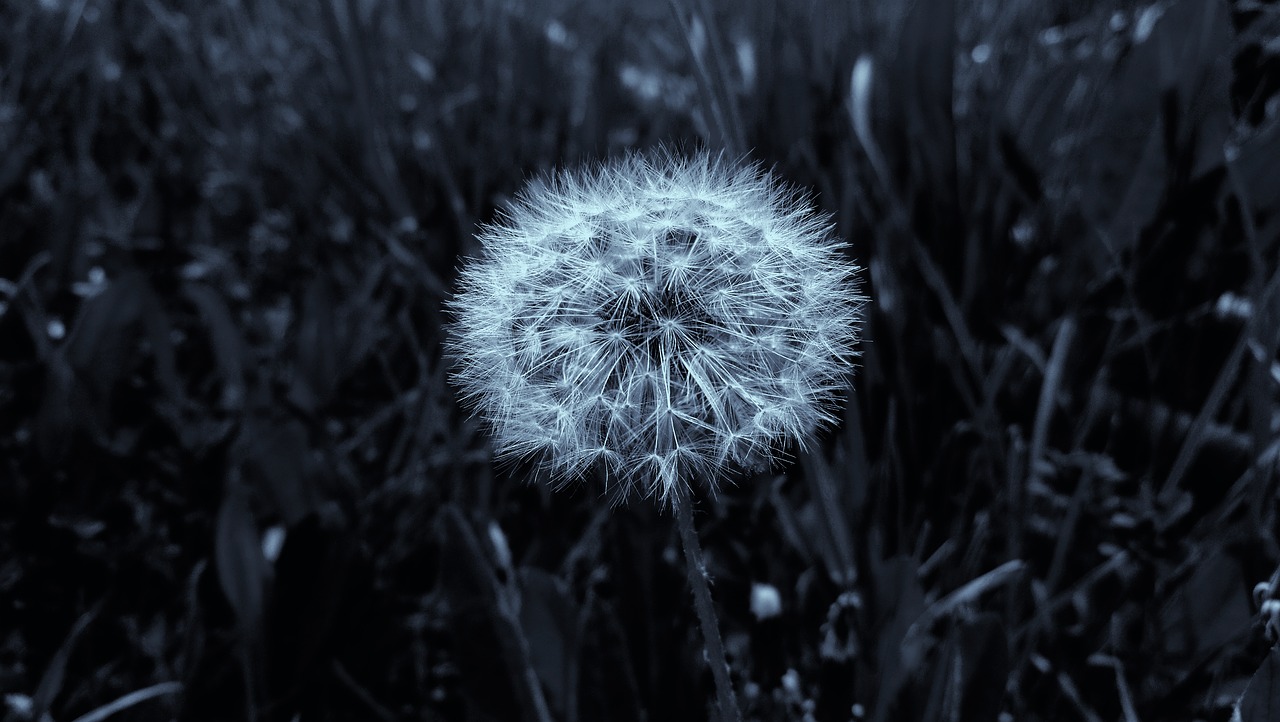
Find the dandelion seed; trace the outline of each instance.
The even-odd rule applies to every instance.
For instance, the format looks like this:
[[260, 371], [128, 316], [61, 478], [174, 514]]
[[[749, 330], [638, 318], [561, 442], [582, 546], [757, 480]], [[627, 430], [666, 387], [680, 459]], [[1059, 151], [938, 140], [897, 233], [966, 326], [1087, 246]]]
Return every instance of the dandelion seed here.
[[827, 217], [813, 210], [804, 196], [759, 168], [705, 153], [686, 158], [658, 151], [538, 180], [520, 194], [501, 220], [479, 231], [482, 254], [461, 269], [446, 349], [456, 364], [452, 376], [462, 398], [491, 427], [500, 459], [537, 458], [557, 483], [567, 483], [597, 468], [614, 491], [667, 498], [696, 479], [713, 490], [728, 474], [771, 467], [793, 444], [803, 448], [819, 427], [836, 423], [836, 407], [852, 370], [864, 297], [858, 293], [858, 267], [847, 259]]

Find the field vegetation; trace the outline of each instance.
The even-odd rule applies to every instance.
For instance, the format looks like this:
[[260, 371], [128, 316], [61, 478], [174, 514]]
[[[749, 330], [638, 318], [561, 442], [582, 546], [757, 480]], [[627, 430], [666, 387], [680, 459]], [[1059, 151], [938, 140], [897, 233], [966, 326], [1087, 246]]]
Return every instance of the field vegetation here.
[[671, 519], [644, 498], [614, 509], [591, 482], [553, 494], [520, 465], [495, 467], [485, 429], [460, 409], [441, 351], [443, 312], [461, 258], [477, 252], [474, 235], [531, 175], [648, 147], [730, 148], [812, 192], [864, 269], [868, 305], [859, 366], [841, 426], [792, 463], [699, 498], [696, 515], [738, 698], [748, 720], [1226, 721], [1256, 672], [1242, 719], [1280, 719], [1280, 702], [1258, 691], [1280, 683], [1280, 603], [1271, 599], [1280, 552], [1280, 4], [1258, 0], [845, 1], [399, 0], [36, 0], [0, 3], [0, 689], [4, 720], [557, 720], [589, 722], [710, 719], [714, 696]]

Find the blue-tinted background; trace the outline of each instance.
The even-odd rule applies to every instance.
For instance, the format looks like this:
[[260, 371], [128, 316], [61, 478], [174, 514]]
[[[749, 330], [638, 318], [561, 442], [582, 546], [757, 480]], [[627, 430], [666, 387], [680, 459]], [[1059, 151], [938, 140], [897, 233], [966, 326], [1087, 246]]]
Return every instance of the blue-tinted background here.
[[814, 192], [865, 270], [869, 315], [846, 422], [794, 463], [699, 501], [697, 515], [736, 687], [750, 720], [1224, 720], [1267, 654], [1266, 586], [1279, 560], [1276, 482], [1280, 325], [1280, 4], [1255, 0], [874, 1], [446, 2], [435, 0], [48, 0], [0, 3], [0, 686], [8, 719], [76, 720], [136, 691], [117, 720], [536, 720], [540, 700], [554, 720], [707, 720], [713, 696], [671, 519], [643, 500], [615, 510], [591, 482], [558, 494], [526, 483], [530, 468], [494, 468], [483, 428], [460, 412], [440, 354], [442, 308], [461, 256], [477, 251], [472, 235], [531, 174], [654, 145], [730, 147]]

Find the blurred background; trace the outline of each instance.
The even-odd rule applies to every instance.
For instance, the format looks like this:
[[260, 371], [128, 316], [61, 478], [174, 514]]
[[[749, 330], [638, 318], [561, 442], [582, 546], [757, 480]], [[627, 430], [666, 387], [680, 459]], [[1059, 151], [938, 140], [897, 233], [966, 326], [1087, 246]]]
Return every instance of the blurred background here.
[[1280, 664], [1264, 661], [1280, 620], [1264, 613], [1279, 556], [1276, 484], [1280, 326], [1280, 4], [1261, 0], [974, 0], [735, 2], [347, 0], [15, 0], [0, 3], [0, 686], [3, 720], [647, 720], [710, 719], [711, 687], [671, 520], [644, 500], [614, 510], [590, 483], [557, 494], [526, 482], [530, 469], [494, 467], [483, 429], [458, 408], [440, 352], [442, 309], [461, 257], [477, 252], [473, 234], [533, 174], [656, 145], [730, 147], [812, 191], [865, 269], [868, 313], [861, 360], [843, 424], [795, 463], [700, 500], [697, 515], [738, 694], [751, 720], [1227, 720], [1254, 670], [1280, 678]]

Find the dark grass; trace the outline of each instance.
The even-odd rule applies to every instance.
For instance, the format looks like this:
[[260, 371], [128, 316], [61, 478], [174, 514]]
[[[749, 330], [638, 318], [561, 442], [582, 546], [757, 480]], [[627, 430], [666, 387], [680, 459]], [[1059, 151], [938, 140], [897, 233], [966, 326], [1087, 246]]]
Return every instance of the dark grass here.
[[[1280, 5], [1249, 0], [857, 3], [633, 4], [603, 0], [537, 3], [52, 1], [0, 4], [0, 505], [0, 681], [8, 719], [79, 719], [132, 692], [151, 690], [113, 719], [520, 719], [593, 720], [707, 719], [713, 696], [671, 520], [643, 501], [612, 511], [592, 485], [557, 494], [522, 482], [532, 469], [493, 469], [483, 430], [458, 410], [440, 353], [441, 304], [474, 231], [533, 173], [657, 144], [738, 146], [815, 193], [867, 269], [869, 312], [861, 363], [844, 426], [792, 466], [741, 482], [695, 510], [735, 683], [750, 720], [1224, 720], [1269, 648], [1253, 589], [1280, 564], [1276, 487], [1278, 296]], [[755, 584], [778, 591], [781, 613], [758, 620], [750, 607]], [[865, 55], [870, 86], [850, 82]]]

